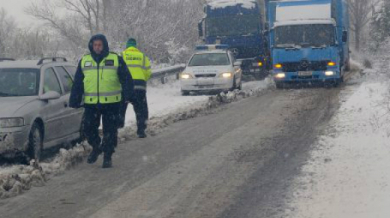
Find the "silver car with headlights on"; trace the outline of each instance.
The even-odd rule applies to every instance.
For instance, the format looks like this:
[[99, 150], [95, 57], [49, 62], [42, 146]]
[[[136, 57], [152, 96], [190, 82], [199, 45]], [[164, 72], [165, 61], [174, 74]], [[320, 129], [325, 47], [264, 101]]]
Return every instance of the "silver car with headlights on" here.
[[196, 49], [197, 52], [191, 57], [184, 71], [180, 75], [182, 95], [187, 95], [193, 92], [227, 91], [237, 89], [241, 89], [242, 81], [241, 61], [236, 61], [233, 55], [228, 49], [228, 45], [204, 45], [202, 46], [197, 46]]
[[40, 160], [43, 149], [66, 143], [75, 143], [81, 140], [83, 109], [73, 109], [68, 107], [69, 96], [73, 82], [73, 78], [76, 68], [73, 64], [67, 62], [65, 58], [47, 58], [35, 61], [16, 61], [0, 58], [0, 157], [11, 158], [21, 153], [27, 159], [33, 159]]

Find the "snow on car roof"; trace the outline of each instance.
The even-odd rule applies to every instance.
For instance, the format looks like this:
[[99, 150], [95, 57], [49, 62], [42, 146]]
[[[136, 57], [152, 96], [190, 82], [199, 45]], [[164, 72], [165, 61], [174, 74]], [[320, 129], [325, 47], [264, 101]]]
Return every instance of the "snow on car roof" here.
[[323, 3], [319, 4], [313, 4], [291, 5], [284, 5], [282, 4], [277, 6], [276, 11], [276, 22], [279, 22], [295, 20], [310, 20], [315, 19], [320, 20], [327, 19], [331, 19], [331, 3]]
[[223, 8], [229, 7], [230, 6], [234, 6], [240, 3], [243, 8], [251, 9], [256, 7], [256, 0], [209, 0], [208, 3], [208, 5], [210, 5], [212, 9]]

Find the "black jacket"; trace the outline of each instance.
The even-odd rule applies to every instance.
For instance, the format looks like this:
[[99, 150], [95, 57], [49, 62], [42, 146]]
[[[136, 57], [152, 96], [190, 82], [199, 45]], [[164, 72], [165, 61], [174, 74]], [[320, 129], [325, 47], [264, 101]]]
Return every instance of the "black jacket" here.
[[[81, 61], [80, 59], [75, 76], [74, 82], [71, 93], [69, 102], [69, 106], [73, 108], [77, 108], [81, 107], [81, 105], [84, 93], [84, 75], [82, 71]], [[133, 80], [125, 62], [122, 57], [118, 56], [119, 58], [119, 62], [118, 75], [120, 82], [122, 86], [122, 97], [124, 101], [131, 101], [131, 95], [134, 89]], [[89, 49], [94, 60], [99, 64], [103, 59], [109, 55], [109, 48], [107, 38], [103, 35], [99, 34], [92, 37], [89, 43]], [[102, 54], [96, 54], [93, 50], [93, 41], [102, 39], [104, 47]]]

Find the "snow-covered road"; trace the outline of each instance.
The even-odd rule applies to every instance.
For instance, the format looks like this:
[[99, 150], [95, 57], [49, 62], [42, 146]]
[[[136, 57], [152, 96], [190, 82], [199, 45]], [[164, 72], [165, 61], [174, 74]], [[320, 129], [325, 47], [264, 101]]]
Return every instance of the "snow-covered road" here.
[[354, 90], [348, 90], [354, 94], [345, 100], [339, 111], [326, 128], [326, 132], [318, 140], [309, 160], [302, 169], [302, 176], [295, 179], [290, 192], [288, 207], [285, 213], [285, 217], [304, 218], [343, 218], [347, 217], [362, 218], [374, 217], [379, 218], [388, 218], [390, 214], [390, 121], [390, 96], [388, 78], [384, 82], [365, 82]]

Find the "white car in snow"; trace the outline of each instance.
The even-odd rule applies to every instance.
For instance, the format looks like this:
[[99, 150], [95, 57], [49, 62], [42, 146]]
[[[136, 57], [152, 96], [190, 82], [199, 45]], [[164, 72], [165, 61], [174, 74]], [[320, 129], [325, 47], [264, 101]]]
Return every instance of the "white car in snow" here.
[[224, 45], [205, 45], [196, 47], [197, 52], [191, 57], [185, 69], [180, 76], [182, 95], [188, 95], [193, 92], [227, 91], [237, 89], [241, 89], [242, 85], [242, 76], [241, 63], [240, 61], [236, 61], [232, 53], [228, 50], [228, 46]]

